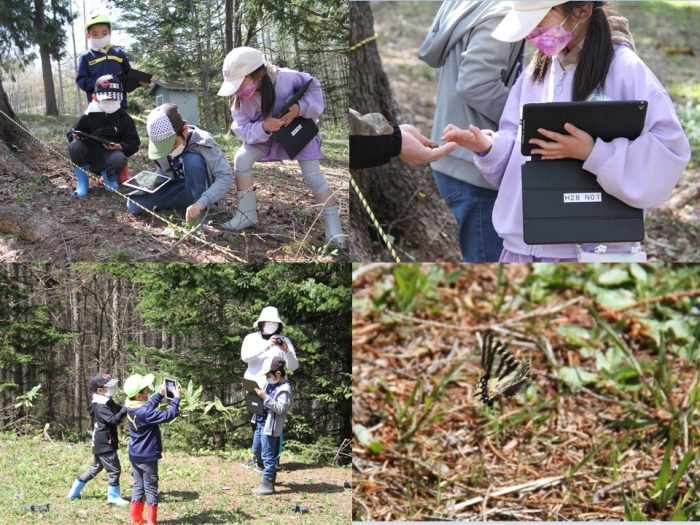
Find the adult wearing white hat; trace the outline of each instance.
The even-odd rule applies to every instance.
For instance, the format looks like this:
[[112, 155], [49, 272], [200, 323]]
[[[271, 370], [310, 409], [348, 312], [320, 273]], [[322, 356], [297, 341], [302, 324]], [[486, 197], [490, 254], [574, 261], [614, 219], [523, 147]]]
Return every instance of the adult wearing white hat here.
[[[307, 73], [279, 67], [264, 61], [262, 54], [254, 48], [244, 46], [233, 49], [225, 58], [223, 66], [224, 81], [217, 95], [231, 97], [232, 131], [244, 143], [234, 156], [234, 173], [237, 189], [237, 211], [232, 219], [222, 225], [226, 228], [237, 230], [248, 228], [258, 222], [252, 170], [255, 162], [285, 160], [291, 158], [272, 133], [293, 122], [297, 116], [317, 120], [325, 109], [320, 81]], [[313, 193], [316, 204], [321, 205], [327, 243], [343, 246], [345, 242], [335, 198], [321, 171], [319, 161], [322, 157], [320, 137], [318, 133], [294, 158], [299, 164], [305, 184]], [[286, 100], [310, 80], [311, 84], [297, 103], [293, 104], [286, 114], [277, 118], [284, 107]]]
[[[596, 139], [569, 123], [565, 125], [566, 134], [538, 130], [548, 140], [530, 139], [537, 147], [531, 152], [544, 160], [575, 159], [583, 161], [583, 169], [595, 175], [598, 182], [607, 193], [633, 207], [644, 209], [659, 205], [670, 197], [690, 158], [690, 146], [676, 115], [668, 93], [652, 72], [635, 53], [633, 41], [622, 17], [608, 17], [601, 1], [517, 1], [493, 33], [494, 38], [513, 42], [523, 38], [538, 48], [529, 67], [516, 83], [510, 93], [497, 131], [483, 130], [471, 125], [467, 131], [450, 124], [445, 128], [442, 139], [456, 142], [476, 153], [475, 164], [490, 183], [499, 189], [493, 214], [494, 227], [505, 243], [500, 262], [565, 262], [591, 258], [600, 243], [533, 245], [524, 243], [521, 166], [529, 157], [522, 156], [518, 134], [522, 104], [534, 102], [561, 102], [595, 100], [647, 100], [648, 106], [644, 128], [637, 139], [617, 138], [610, 142]], [[605, 250], [616, 257], [638, 260], [641, 248], [639, 243], [608, 243]]]
[[[290, 339], [281, 333], [285, 325], [281, 319], [277, 308], [273, 306], [264, 307], [253, 325], [258, 331], [248, 334], [243, 341], [241, 351], [241, 358], [248, 366], [244, 374], [245, 378], [257, 382], [260, 388], [264, 390], [267, 383], [263, 373], [263, 366], [275, 357], [285, 359], [287, 371], [294, 371], [298, 369], [299, 365], [294, 347]], [[242, 465], [248, 468], [253, 468], [257, 471], [262, 472], [263, 461], [261, 457], [255, 457]], [[280, 439], [280, 451], [282, 440]]]

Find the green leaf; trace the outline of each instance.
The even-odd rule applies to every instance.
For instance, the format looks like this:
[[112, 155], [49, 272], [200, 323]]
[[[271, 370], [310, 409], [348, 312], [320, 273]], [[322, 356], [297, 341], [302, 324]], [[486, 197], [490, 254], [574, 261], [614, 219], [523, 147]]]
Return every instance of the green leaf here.
[[636, 300], [634, 295], [629, 290], [610, 290], [599, 293], [596, 297], [596, 300], [600, 305], [613, 310], [624, 308], [635, 304]]
[[598, 376], [587, 371], [579, 367], [563, 367], [558, 372], [559, 378], [566, 383], [573, 386], [582, 386], [588, 384], [595, 383], [599, 380]]
[[569, 343], [579, 346], [587, 346], [587, 343], [590, 339], [590, 332], [581, 326], [573, 325], [558, 326], [555, 331], [559, 334], [565, 336]]
[[384, 450], [384, 446], [377, 441], [375, 441], [371, 433], [367, 428], [360, 424], [355, 424], [353, 427], [353, 432], [357, 438], [360, 443], [365, 446], [373, 453], [379, 453]]
[[599, 284], [609, 286], [615, 285], [619, 285], [630, 281], [630, 276], [629, 272], [624, 269], [619, 266], [621, 265], [615, 265], [613, 268], [605, 272], [598, 276], [597, 281]]

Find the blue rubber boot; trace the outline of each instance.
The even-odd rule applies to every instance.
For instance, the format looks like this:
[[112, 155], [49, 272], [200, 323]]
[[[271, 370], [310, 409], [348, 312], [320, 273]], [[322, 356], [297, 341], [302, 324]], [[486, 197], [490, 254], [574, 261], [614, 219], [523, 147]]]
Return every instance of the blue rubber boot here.
[[74, 166], [73, 170], [76, 176], [77, 182], [76, 188], [74, 192], [74, 196], [79, 197], [85, 197], [88, 192], [88, 185], [89, 185], [87, 173], [89, 169], [89, 165], [85, 165], [80, 168]]
[[108, 491], [107, 502], [111, 504], [115, 504], [122, 507], [130, 505], [130, 502], [121, 498], [120, 493], [120, 488], [117, 484], [117, 486], [108, 485]]
[[81, 499], [80, 493], [83, 488], [87, 484], [79, 479], [76, 479], [73, 484], [68, 494], [68, 499]]
[[114, 191], [118, 190], [118, 182], [116, 176], [113, 181], [109, 177], [107, 170], [103, 170], [101, 173], [103, 180], [105, 184], [105, 191]]

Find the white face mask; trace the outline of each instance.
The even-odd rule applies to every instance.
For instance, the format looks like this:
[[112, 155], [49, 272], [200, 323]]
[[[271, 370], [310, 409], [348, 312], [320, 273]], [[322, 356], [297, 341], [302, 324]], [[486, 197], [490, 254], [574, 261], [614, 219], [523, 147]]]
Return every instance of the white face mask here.
[[102, 100], [98, 101], [101, 110], [109, 114], [116, 112], [121, 106], [121, 102], [118, 100], [111, 100]]
[[105, 387], [107, 388], [107, 392], [101, 395], [103, 395], [111, 398], [116, 392], [116, 387]]
[[99, 39], [89, 38], [89, 44], [91, 49], [97, 51], [105, 48], [110, 42], [110, 35]]
[[181, 145], [177, 147], [168, 155], [171, 157], [177, 157], [183, 153], [185, 148], [185, 141], [184, 141], [180, 144]]
[[269, 378], [269, 376], [266, 380], [268, 385], [273, 385], [277, 383], [278, 381], [278, 380], [274, 378]]
[[270, 322], [264, 322], [263, 324], [263, 328], [262, 330], [264, 334], [269, 335], [274, 334], [277, 330], [279, 326], [279, 324], [278, 323]]

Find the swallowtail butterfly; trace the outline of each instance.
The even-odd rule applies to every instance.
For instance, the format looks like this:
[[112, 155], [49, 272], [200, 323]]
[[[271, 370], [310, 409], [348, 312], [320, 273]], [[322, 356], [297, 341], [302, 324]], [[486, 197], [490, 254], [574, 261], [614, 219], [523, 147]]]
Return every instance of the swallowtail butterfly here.
[[507, 346], [494, 338], [493, 334], [489, 332], [484, 337], [482, 349], [482, 365], [484, 373], [479, 377], [474, 395], [488, 406], [492, 406], [494, 401], [502, 397], [511, 397], [527, 386], [530, 382], [529, 372], [530, 368], [530, 362], [525, 360], [519, 361], [507, 350]]

